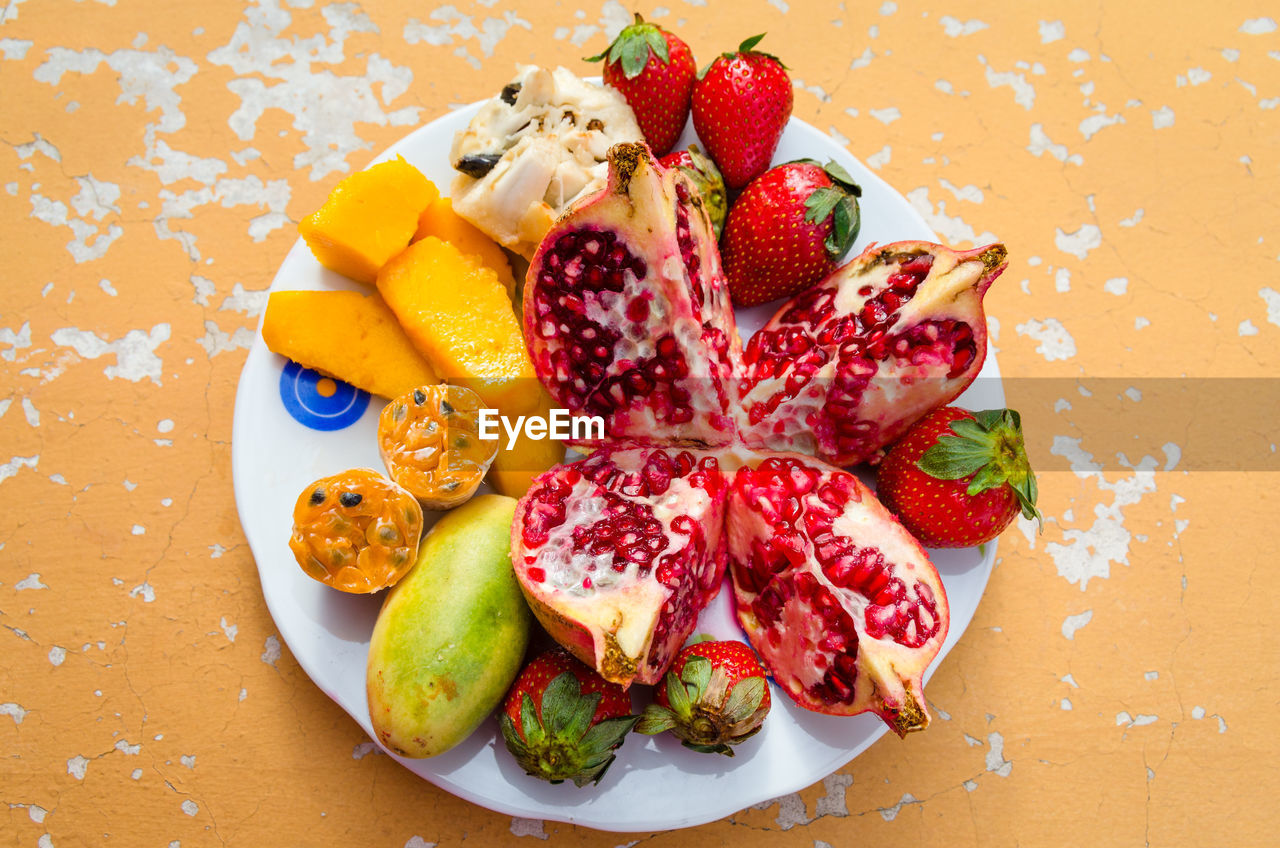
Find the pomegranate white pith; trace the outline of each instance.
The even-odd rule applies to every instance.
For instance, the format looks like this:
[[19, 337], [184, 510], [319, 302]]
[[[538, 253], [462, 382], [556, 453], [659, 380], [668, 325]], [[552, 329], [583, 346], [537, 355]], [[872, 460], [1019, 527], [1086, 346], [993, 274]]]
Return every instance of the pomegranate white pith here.
[[1006, 265], [1006, 250], [999, 244], [963, 252], [924, 242], [901, 242], [871, 248], [814, 287], [787, 302], [750, 341], [743, 355], [745, 370], [740, 389], [747, 420], [741, 436], [751, 447], [813, 454], [836, 465], [847, 466], [872, 458], [923, 414], [954, 399], [976, 379], [985, 358], [987, 334], [981, 298]]
[[610, 149], [608, 186], [601, 192], [579, 203], [552, 228], [540, 246], [527, 274], [523, 308], [525, 337], [538, 375], [555, 400], [573, 414], [603, 416], [607, 441], [713, 446], [731, 443], [734, 433], [735, 385], [740, 369], [741, 349], [711, 227], [696, 190], [679, 170], [662, 168], [643, 144], [619, 144]]
[[718, 592], [726, 564], [724, 529], [725, 479], [714, 456], [659, 448], [602, 450], [579, 462], [557, 467], [538, 478], [517, 507], [512, 533], [512, 560], [518, 580], [537, 618], [553, 637], [608, 680], [622, 684], [657, 682], [696, 625], [697, 615]]
[[941, 580], [923, 549], [854, 475], [800, 455], [775, 455], [737, 472], [731, 486], [728, 505], [729, 547], [738, 619], [776, 681], [802, 707], [839, 716], [874, 711], [900, 735], [927, 727], [929, 716], [923, 694], [922, 674], [946, 637], [950, 613]]

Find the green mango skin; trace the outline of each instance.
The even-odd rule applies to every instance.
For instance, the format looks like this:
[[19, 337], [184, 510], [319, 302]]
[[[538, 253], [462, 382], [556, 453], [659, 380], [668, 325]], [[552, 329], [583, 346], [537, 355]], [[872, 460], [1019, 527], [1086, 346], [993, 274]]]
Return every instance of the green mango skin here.
[[367, 698], [374, 730], [385, 748], [403, 756], [421, 758], [439, 755], [464, 740], [498, 706], [520, 668], [529, 637], [531, 616], [510, 562], [510, 535], [516, 500], [500, 495], [481, 495], [443, 515], [422, 542], [415, 567], [390, 590], [375, 625], [370, 644], [367, 671]]

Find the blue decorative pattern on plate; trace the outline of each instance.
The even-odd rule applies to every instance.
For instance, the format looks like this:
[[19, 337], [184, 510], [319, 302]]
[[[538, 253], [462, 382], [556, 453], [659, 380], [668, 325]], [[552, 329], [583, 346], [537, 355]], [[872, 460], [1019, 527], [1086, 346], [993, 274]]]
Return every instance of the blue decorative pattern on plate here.
[[366, 392], [348, 384], [303, 367], [296, 362], [288, 361], [282, 372], [279, 385], [281, 399], [287, 411], [298, 422], [314, 430], [329, 431], [345, 429], [361, 418], [369, 403], [370, 395]]

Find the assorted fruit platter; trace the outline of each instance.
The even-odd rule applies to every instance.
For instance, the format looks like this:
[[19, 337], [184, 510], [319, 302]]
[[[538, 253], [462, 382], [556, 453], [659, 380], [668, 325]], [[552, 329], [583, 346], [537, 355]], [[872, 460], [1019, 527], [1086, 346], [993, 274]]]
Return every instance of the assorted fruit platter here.
[[[513, 814], [573, 820], [617, 830], [679, 826], [717, 817], [819, 779], [890, 729], [902, 736], [930, 725], [925, 672], [972, 616], [994, 553], [980, 549], [1019, 515], [1038, 516], [1017, 413], [1003, 409], [998, 384], [964, 395], [973, 414], [953, 404], [981, 373], [992, 377], [981, 298], [1007, 264], [1002, 244], [961, 251], [938, 244], [901, 198], [821, 135], [792, 118], [787, 68], [751, 38], [698, 71], [684, 41], [638, 16], [601, 55], [603, 85], [561, 69], [522, 67], [497, 96], [425, 127], [335, 187], [280, 270], [238, 393], [233, 457], [238, 505], [277, 625], [306, 671], [400, 761], [464, 797]], [[547, 438], [554, 410], [600, 425]], [[709, 778], [734, 791], [700, 803], [691, 787]], [[295, 409], [340, 396], [341, 416]], [[619, 815], [628, 798], [665, 807]], [[489, 414], [501, 416], [506, 432], [485, 432]], [[705, 151], [687, 143], [689, 116]], [[848, 257], [872, 233], [884, 240]]]

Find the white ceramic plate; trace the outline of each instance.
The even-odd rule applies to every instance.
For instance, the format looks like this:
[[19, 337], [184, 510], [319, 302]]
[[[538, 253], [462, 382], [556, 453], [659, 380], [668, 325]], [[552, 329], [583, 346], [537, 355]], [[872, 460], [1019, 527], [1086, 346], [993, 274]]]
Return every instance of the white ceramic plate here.
[[[382, 596], [353, 596], [329, 589], [305, 576], [288, 549], [292, 508], [298, 493], [311, 481], [355, 466], [382, 467], [374, 439], [380, 401], [346, 393], [323, 398], [314, 390], [314, 376], [269, 351], [259, 336], [250, 351], [237, 391], [233, 437], [233, 478], [239, 515], [258, 566], [263, 593], [280, 633], [307, 675], [373, 737], [365, 693], [365, 655]], [[397, 759], [407, 768], [453, 794], [490, 809], [514, 816], [562, 821], [613, 831], [647, 831], [685, 827], [716, 820], [756, 803], [798, 791], [842, 767], [887, 732], [876, 716], [828, 717], [798, 708], [775, 686], [772, 712], [759, 735], [741, 746], [733, 759], [689, 752], [668, 734], [658, 738], [631, 736], [600, 786], [579, 789], [571, 783], [553, 786], [525, 775], [507, 753], [491, 718], [463, 744], [441, 756], [423, 760]], [[938, 238], [902, 196], [824, 134], [794, 117], [780, 143], [775, 163], [805, 157], [841, 162], [861, 186], [862, 229], [851, 257], [873, 242]], [[984, 591], [996, 554], [993, 542], [982, 556], [976, 549], [930, 552], [946, 586], [951, 612], [950, 632], [931, 671], [964, 633]], [[446, 191], [453, 174], [446, 157], [453, 136], [478, 110], [479, 103], [453, 112], [414, 131], [382, 154], [379, 161], [400, 154]], [[362, 287], [320, 266], [300, 239], [286, 255], [271, 290], [358, 288]], [[981, 377], [959, 402], [973, 410], [1005, 406], [995, 359], [990, 350]], [[728, 586], [700, 618], [698, 631], [719, 637], [745, 639], [733, 617]], [[738, 311], [739, 328], [744, 341], [770, 317], [776, 305]], [[677, 150], [696, 140], [688, 126]], [[286, 401], [298, 409], [307, 427], [286, 409]]]

